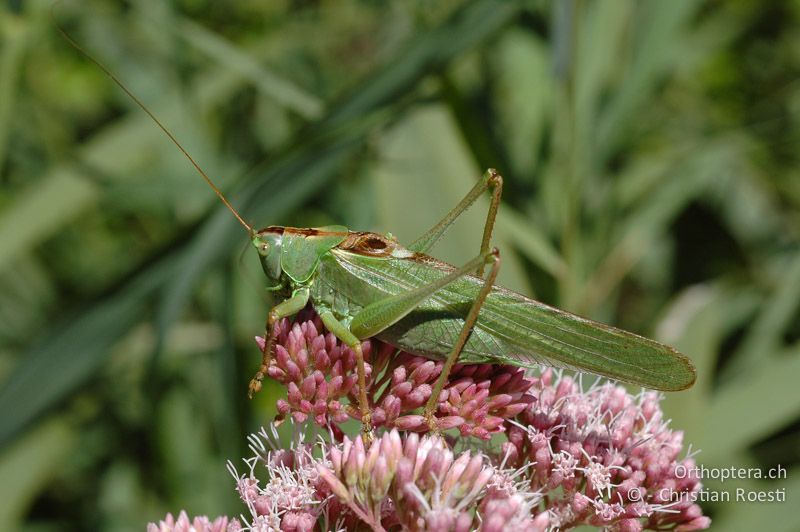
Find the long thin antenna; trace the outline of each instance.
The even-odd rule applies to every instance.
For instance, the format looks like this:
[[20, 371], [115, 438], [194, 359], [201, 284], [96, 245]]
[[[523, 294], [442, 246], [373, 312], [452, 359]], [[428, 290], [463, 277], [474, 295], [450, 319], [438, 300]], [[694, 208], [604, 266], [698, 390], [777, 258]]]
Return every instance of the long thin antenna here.
[[171, 141], [183, 154], [190, 162], [224, 204], [232, 213], [241, 225], [252, 235], [254, 234], [253, 228], [247, 223], [230, 203], [224, 195], [194, 159], [184, 148], [181, 144], [165, 126], [160, 121], [107, 67], [78, 44], [56, 20], [54, 11], [56, 4], [51, 7], [51, 15], [54, 24], [65, 40], [103, 71], [125, 94], [133, 100], [168, 137]]

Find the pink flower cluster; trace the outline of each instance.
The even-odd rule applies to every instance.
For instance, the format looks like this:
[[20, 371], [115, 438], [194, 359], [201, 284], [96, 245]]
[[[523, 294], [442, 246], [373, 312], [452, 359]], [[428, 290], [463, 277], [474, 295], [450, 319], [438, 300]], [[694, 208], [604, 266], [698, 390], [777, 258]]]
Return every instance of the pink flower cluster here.
[[[324, 333], [322, 323], [315, 314], [307, 314], [293, 322], [285, 319], [276, 324], [276, 354], [266, 374], [287, 387], [287, 398], [278, 401], [277, 408], [281, 420], [289, 416], [301, 423], [310, 418], [318, 425], [331, 428], [341, 437], [339, 425], [350, 417], [359, 419], [358, 410], [346, 405], [355, 405], [358, 393], [355, 354], [331, 333]], [[535, 400], [528, 391], [534, 382], [525, 376], [525, 370], [511, 366], [485, 364], [469, 365], [456, 364], [439, 398], [434, 416], [440, 431], [457, 427], [462, 435], [489, 439], [491, 434], [504, 431], [506, 419], [513, 418]], [[375, 340], [368, 340], [361, 344], [366, 363], [367, 387], [373, 426], [426, 433], [430, 429], [420, 411], [430, 397], [434, 385], [442, 370], [443, 363], [397, 351], [393, 347]], [[264, 337], [256, 337], [259, 347], [263, 349]]]
[[385, 433], [367, 449], [360, 436], [353, 441], [345, 436], [343, 444], [329, 448], [330, 465], [318, 464], [318, 472], [339, 500], [350, 511], [376, 531], [392, 529], [467, 532], [474, 530], [489, 532], [508, 530], [544, 531], [549, 521], [546, 510], [534, 519], [532, 509], [538, 496], [518, 492], [509, 472], [496, 468], [487, 456], [467, 450], [456, 457], [443, 438], [435, 435], [420, 437], [413, 432], [402, 438], [396, 430]]
[[157, 524], [153, 523], [148, 524], [147, 528], [147, 532], [237, 532], [243, 529], [237, 519], [229, 519], [226, 517], [219, 517], [212, 521], [207, 516], [200, 516], [190, 519], [185, 511], [181, 511], [177, 520], [170, 514]]
[[[375, 425], [387, 428], [369, 445], [344, 435], [339, 425], [348, 418], [359, 419], [354, 405], [357, 392], [354, 355], [323, 329], [316, 316], [306, 311], [294, 323], [284, 320], [277, 327], [277, 351], [268, 375], [287, 386], [287, 398], [279, 402], [279, 417], [292, 420], [296, 434], [290, 449], [280, 449], [274, 427], [249, 438], [253, 456], [245, 460], [249, 470], [241, 476], [230, 463], [240, 496], [248, 508], [247, 529], [259, 531], [365, 530], [466, 531], [564, 530], [587, 525], [618, 531], [669, 530], [684, 532], [709, 528], [710, 520], [693, 501], [701, 486], [698, 478], [677, 475], [680, 465], [692, 472], [693, 458], [683, 455], [682, 432], [670, 430], [659, 407], [660, 395], [646, 391], [632, 396], [623, 387], [606, 383], [583, 387], [580, 382], [547, 369], [539, 377], [528, 377], [518, 368], [488, 365], [456, 366], [438, 402], [436, 417], [440, 430], [457, 428], [462, 437], [419, 434], [429, 429], [420, 414], [443, 365], [393, 349], [375, 340], [364, 342], [365, 357], [369, 360], [368, 391]], [[308, 422], [325, 427], [331, 436], [310, 446], [301, 439]], [[196, 530], [237, 530], [238, 521], [205, 521]], [[158, 525], [151, 524], [149, 530], [187, 530], [169, 517]], [[501, 440], [487, 438], [502, 432]], [[183, 513], [178, 522], [189, 522]]]
[[[338, 506], [330, 499], [331, 491], [317, 472], [317, 461], [312, 457], [312, 447], [303, 443], [301, 433], [297, 430], [290, 449], [281, 449], [278, 443], [278, 436], [273, 425], [271, 434], [263, 429], [259, 434], [251, 435], [249, 439], [252, 456], [244, 460], [248, 467], [248, 473], [240, 476], [232, 463], [228, 463], [229, 470], [237, 481], [236, 489], [249, 511], [251, 518], [249, 529], [257, 531], [312, 531], [319, 522], [325, 525], [324, 530], [332, 530], [331, 513], [338, 517]], [[268, 479], [264, 485], [255, 473], [259, 466], [266, 468]]]
[[535, 382], [532, 390], [538, 399], [535, 405], [525, 410], [511, 423], [502, 449], [508, 465], [525, 469], [530, 488], [549, 494], [547, 502], [553, 525], [563, 529], [585, 524], [627, 531], [676, 529], [682, 531], [707, 529], [711, 521], [693, 501], [702, 486], [697, 477], [676, 474], [680, 465], [691, 471], [694, 464], [692, 457], [680, 458], [683, 449], [682, 432], [670, 430], [659, 407], [659, 394], [647, 391], [633, 397], [622, 387], [608, 383], [594, 385], [586, 390], [569, 376], [555, 379], [553, 370], [546, 370]]
[[[545, 531], [549, 521], [547, 510], [534, 514], [533, 508], [541, 497], [513, 479], [513, 471], [497, 468], [487, 455], [466, 450], [457, 457], [442, 437], [412, 433], [403, 436], [395, 429], [384, 434], [367, 447], [360, 436], [353, 440], [345, 436], [340, 443], [319, 442], [317, 450], [296, 438], [290, 450], [271, 449], [277, 437], [264, 431], [251, 438], [252, 458], [245, 460], [249, 470], [241, 476], [231, 464], [231, 471], [237, 481], [237, 489], [250, 514], [248, 529], [256, 531], [356, 530], [366, 526], [375, 531], [397, 530], [466, 532], [473, 530], [500, 532], [507, 530]], [[255, 473], [262, 467], [266, 469], [268, 480], [264, 484]]]

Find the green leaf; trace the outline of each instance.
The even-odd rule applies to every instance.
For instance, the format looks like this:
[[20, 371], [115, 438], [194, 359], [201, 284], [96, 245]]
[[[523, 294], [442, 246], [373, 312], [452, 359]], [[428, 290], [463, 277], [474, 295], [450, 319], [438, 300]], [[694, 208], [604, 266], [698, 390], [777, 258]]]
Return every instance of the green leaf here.
[[18, 530], [35, 497], [52, 481], [61, 463], [69, 459], [71, 453], [75, 452], [74, 445], [77, 441], [77, 436], [67, 425], [64, 420], [54, 419], [38, 426], [12, 446], [6, 448], [0, 455], [0, 497], [4, 501], [0, 508], [0, 530]]
[[0, 389], [0, 447], [8, 443], [39, 416], [79, 387], [106, 361], [112, 348], [130, 328], [140, 320], [153, 293], [170, 275], [175, 261], [168, 257], [155, 266], [131, 280], [125, 287], [102, 301], [96, 303], [66, 324], [56, 327], [43, 328], [38, 344], [27, 353]]

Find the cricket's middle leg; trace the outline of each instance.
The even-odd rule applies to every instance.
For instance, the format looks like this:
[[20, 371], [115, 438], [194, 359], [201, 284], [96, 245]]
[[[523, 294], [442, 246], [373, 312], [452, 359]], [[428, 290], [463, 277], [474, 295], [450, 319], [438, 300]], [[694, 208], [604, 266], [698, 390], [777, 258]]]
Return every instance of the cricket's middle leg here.
[[459, 357], [472, 332], [474, 326], [477, 321], [481, 307], [490, 293], [499, 271], [500, 263], [499, 251], [495, 248], [491, 251], [493, 258], [489, 273], [478, 295], [472, 305], [459, 335], [445, 362], [444, 366], [424, 409], [424, 416], [429, 427], [433, 431], [438, 431], [434, 415], [440, 395], [452, 369]]
[[330, 310], [326, 309], [320, 309], [319, 315], [326, 328], [331, 332], [340, 340], [353, 350], [356, 358], [359, 393], [358, 392], [359, 411], [361, 416], [363, 437], [367, 442], [371, 442], [373, 438], [370, 407], [366, 391], [366, 377], [365, 366], [361, 342], [347, 327], [338, 320]]

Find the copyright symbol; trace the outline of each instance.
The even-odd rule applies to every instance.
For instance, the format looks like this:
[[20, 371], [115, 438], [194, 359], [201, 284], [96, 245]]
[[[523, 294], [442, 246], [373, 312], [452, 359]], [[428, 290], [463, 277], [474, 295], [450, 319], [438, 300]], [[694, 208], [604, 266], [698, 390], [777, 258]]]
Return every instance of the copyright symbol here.
[[641, 488], [636, 487], [629, 490], [628, 495], [628, 499], [632, 502], [639, 502], [643, 500], [643, 494]]

